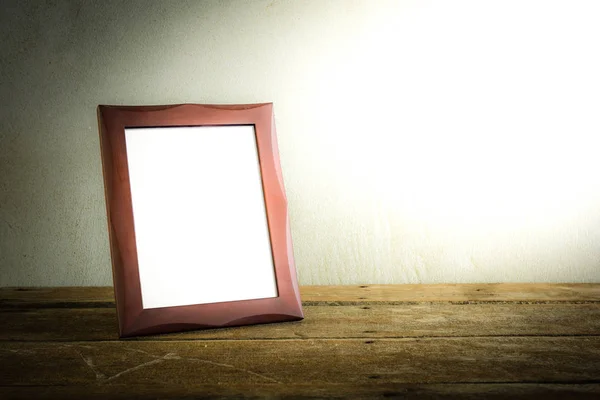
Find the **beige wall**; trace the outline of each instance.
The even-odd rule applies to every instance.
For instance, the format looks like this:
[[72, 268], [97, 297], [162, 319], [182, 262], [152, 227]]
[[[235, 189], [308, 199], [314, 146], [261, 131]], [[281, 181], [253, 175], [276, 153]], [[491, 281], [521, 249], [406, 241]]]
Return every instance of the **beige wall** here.
[[0, 28], [0, 285], [109, 285], [111, 278], [95, 109], [97, 104], [240, 103], [274, 101], [284, 176], [289, 199], [296, 258], [301, 284], [480, 282], [519, 281], [600, 282], [600, 159], [598, 150], [600, 97], [600, 13], [597, 1], [359, 1], [347, 0], [273, 1], [28, 1], [2, 0]]

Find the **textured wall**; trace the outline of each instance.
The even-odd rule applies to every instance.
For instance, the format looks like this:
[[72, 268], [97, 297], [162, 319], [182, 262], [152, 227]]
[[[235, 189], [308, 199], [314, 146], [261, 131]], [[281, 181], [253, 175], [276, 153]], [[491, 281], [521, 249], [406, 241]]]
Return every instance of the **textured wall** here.
[[382, 0], [234, 1], [118, 1], [2, 0], [0, 27], [0, 285], [108, 285], [111, 278], [95, 109], [97, 104], [238, 103], [274, 101], [299, 274], [302, 284], [537, 281], [600, 282], [600, 158], [598, 152], [600, 94], [600, 13], [597, 1], [386, 1]]

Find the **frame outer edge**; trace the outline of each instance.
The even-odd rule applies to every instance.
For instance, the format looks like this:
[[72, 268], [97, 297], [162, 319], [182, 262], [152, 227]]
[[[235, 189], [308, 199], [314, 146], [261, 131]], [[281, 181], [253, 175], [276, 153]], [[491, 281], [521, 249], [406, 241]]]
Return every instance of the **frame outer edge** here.
[[110, 196], [112, 188], [112, 169], [114, 168], [112, 151], [108, 137], [108, 133], [105, 118], [105, 112], [108, 107], [100, 104], [97, 108], [97, 114], [99, 129], [99, 133], [101, 160], [103, 175], [105, 201], [106, 223], [108, 230], [108, 236], [111, 266], [113, 281], [113, 294], [117, 311], [117, 316], [119, 332], [119, 336], [123, 337], [125, 329], [124, 322], [124, 314], [122, 310], [124, 299], [120, 289], [116, 283], [121, 279], [117, 279], [116, 257], [118, 252], [115, 248], [116, 244], [111, 219]]
[[295, 263], [295, 256], [293, 251], [293, 247], [291, 231], [291, 227], [289, 211], [289, 202], [286, 194], [280, 157], [278, 140], [275, 119], [274, 108], [273, 103], [269, 103], [270, 112], [271, 116], [270, 120], [271, 126], [271, 141], [277, 176], [283, 201], [285, 205], [285, 223], [286, 245], [288, 264], [290, 273], [291, 283], [293, 290], [298, 314], [294, 316], [302, 319], [304, 318], [296, 268]]

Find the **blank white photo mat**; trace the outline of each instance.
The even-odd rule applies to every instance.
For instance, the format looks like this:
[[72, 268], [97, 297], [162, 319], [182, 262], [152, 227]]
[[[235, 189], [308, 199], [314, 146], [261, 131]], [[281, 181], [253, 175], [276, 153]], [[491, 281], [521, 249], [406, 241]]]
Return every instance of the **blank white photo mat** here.
[[277, 287], [268, 228], [254, 126], [227, 126], [126, 128], [125, 133], [143, 309], [278, 297]]

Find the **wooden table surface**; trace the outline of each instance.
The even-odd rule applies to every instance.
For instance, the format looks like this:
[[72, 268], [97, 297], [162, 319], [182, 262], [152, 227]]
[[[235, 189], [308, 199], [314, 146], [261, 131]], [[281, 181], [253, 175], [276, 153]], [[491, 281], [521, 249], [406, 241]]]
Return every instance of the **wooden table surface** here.
[[262, 397], [323, 398], [517, 398], [546, 399], [581, 398], [600, 399], [600, 284], [457, 284], [453, 285], [404, 285], [314, 286], [301, 288], [306, 319], [296, 322], [192, 332], [119, 340], [112, 288], [0, 288], [0, 399], [23, 398], [97, 399]]

